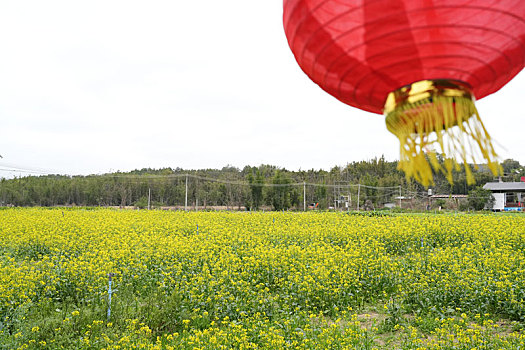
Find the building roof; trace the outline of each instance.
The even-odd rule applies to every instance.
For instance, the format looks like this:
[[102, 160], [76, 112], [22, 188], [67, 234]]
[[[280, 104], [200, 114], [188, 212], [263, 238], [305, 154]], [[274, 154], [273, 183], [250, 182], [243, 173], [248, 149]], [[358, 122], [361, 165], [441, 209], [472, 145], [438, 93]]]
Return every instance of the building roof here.
[[465, 195], [455, 194], [452, 194], [448, 195], [432, 195], [431, 198], [436, 199], [446, 199], [450, 198], [454, 199], [459, 198], [466, 198], [469, 196]]
[[525, 191], [525, 182], [489, 182], [491, 183], [486, 183], [482, 188], [487, 189], [493, 191]]

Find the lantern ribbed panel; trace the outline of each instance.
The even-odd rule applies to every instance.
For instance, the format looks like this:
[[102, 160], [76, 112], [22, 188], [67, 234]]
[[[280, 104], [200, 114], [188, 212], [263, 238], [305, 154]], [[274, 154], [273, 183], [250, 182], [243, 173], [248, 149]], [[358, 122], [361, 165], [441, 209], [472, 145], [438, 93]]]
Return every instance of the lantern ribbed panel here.
[[288, 41], [298, 63], [305, 73], [324, 90], [346, 104], [375, 113], [382, 113], [387, 94], [401, 87], [421, 80], [450, 79], [461, 81], [470, 85], [475, 97], [479, 99], [498, 90], [516, 75], [525, 65], [525, 0], [455, 0], [423, 0], [417, 1], [381, 0], [284, 0], [284, 26]]

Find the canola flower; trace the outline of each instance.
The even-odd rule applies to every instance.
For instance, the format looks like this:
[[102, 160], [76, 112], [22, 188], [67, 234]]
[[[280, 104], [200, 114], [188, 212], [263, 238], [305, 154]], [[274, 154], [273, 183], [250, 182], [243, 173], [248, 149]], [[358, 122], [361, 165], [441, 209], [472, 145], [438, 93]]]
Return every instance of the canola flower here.
[[[393, 331], [398, 340], [394, 346], [403, 349], [494, 349], [513, 349], [525, 346], [525, 339], [520, 330], [525, 318], [525, 263], [523, 257], [525, 245], [525, 217], [493, 215], [409, 215], [374, 217], [336, 213], [228, 213], [54, 209], [0, 209], [0, 347], [27, 349], [83, 348], [90, 349], [228, 349], [366, 349], [395, 348], [383, 340], [383, 334]], [[108, 295], [108, 273], [114, 273], [111, 319], [107, 321]], [[373, 322], [362, 315], [370, 307], [379, 315]]]

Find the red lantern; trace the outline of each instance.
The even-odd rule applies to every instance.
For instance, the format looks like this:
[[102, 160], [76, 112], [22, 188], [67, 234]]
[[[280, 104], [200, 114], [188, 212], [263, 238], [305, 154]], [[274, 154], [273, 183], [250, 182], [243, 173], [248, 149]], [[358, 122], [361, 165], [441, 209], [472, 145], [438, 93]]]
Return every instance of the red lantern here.
[[[455, 157], [465, 162], [485, 159], [495, 174], [500, 171], [490, 139], [478, 115], [473, 102], [498, 90], [522, 70], [525, 64], [525, 0], [454, 0], [284, 0], [284, 26], [288, 41], [298, 63], [305, 73], [324, 90], [346, 104], [375, 113], [385, 113], [387, 126], [400, 140], [400, 168], [426, 186], [432, 182], [431, 166], [444, 172], [450, 180], [453, 167], [458, 167]], [[439, 165], [434, 151], [447, 155], [444, 165]], [[433, 147], [434, 152], [426, 152]]]

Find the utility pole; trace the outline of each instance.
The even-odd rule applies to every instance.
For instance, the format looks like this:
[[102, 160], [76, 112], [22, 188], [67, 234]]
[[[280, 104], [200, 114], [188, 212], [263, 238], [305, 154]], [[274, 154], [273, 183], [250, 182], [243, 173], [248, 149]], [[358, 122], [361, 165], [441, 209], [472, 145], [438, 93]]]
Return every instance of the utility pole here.
[[[336, 194], [336, 188], [334, 185], [334, 210], [337, 210], [337, 202], [339, 193]], [[337, 192], [339, 192], [338, 190]]]
[[303, 182], [303, 211], [306, 211], [306, 182]]
[[195, 179], [194, 184], [195, 188], [194, 193], [195, 191], [195, 211], [198, 211], [198, 181], [199, 180]]
[[185, 211], [187, 211], [188, 195], [188, 176], [186, 173], [185, 189]]
[[150, 203], [151, 205], [151, 188], [149, 188], [148, 191], [148, 210], [152, 209], [151, 208]]
[[357, 211], [359, 211], [360, 203], [359, 201], [360, 197], [360, 184], [358, 184], [358, 188], [357, 201]]

